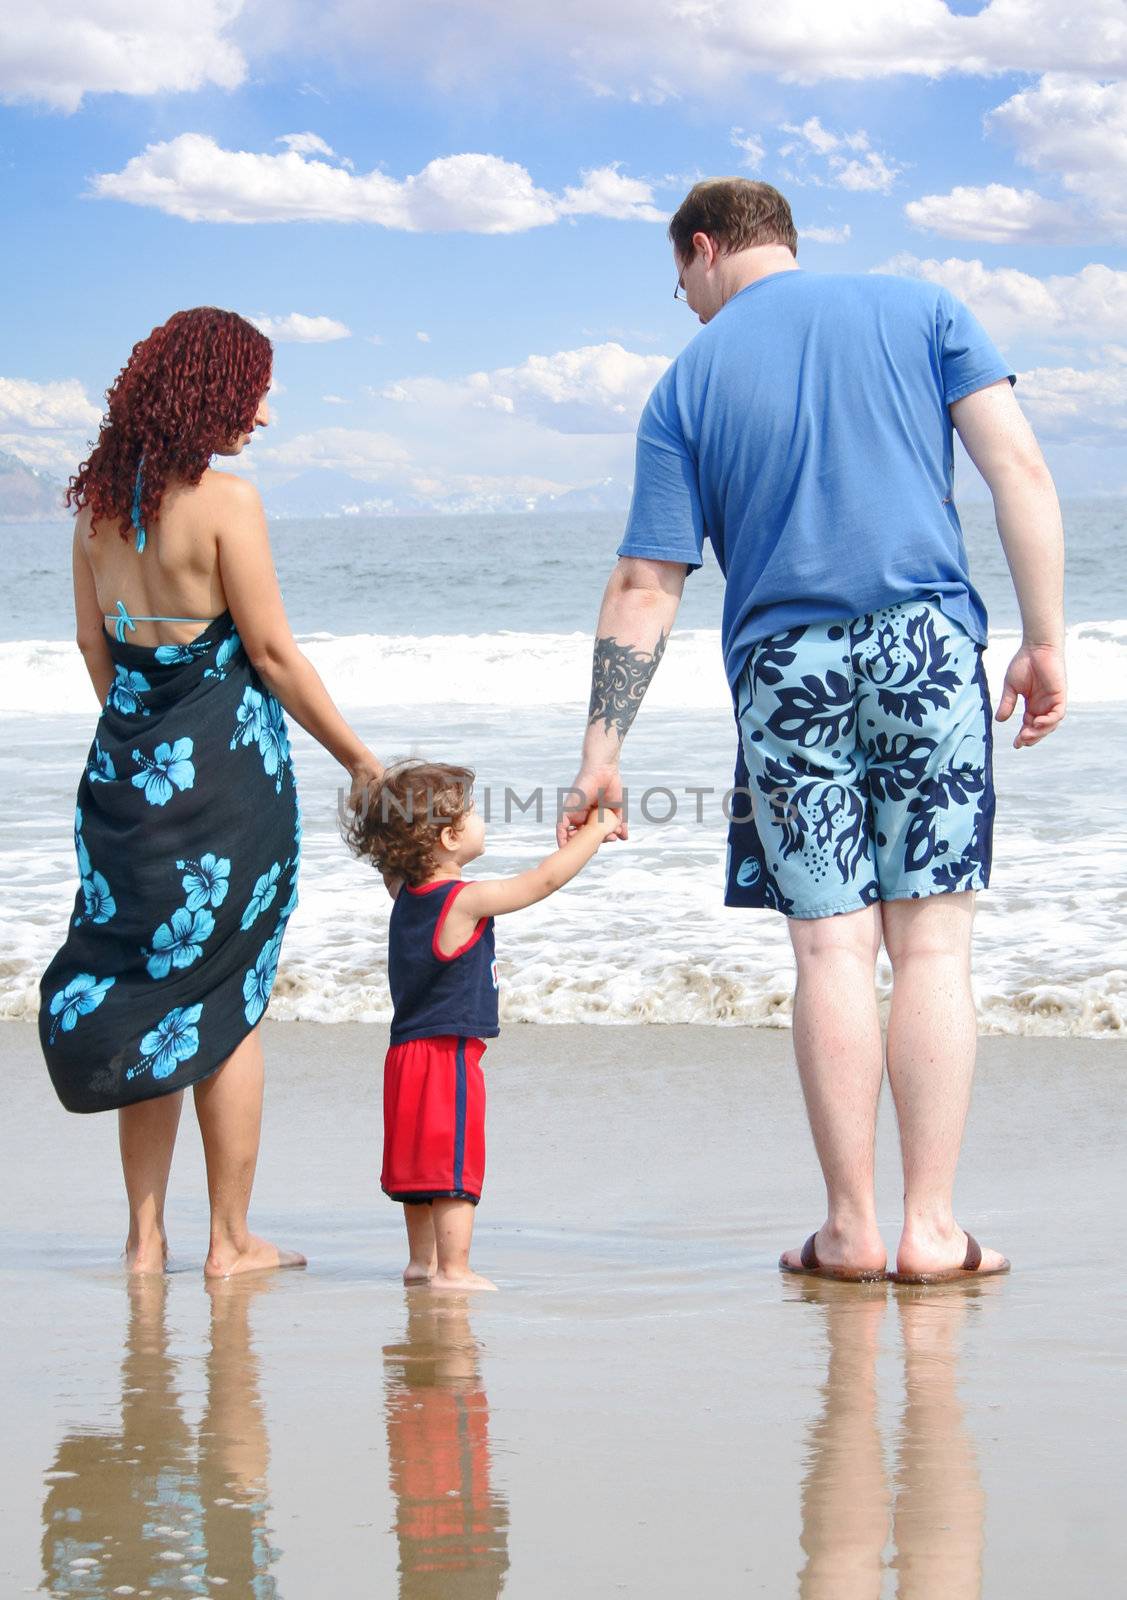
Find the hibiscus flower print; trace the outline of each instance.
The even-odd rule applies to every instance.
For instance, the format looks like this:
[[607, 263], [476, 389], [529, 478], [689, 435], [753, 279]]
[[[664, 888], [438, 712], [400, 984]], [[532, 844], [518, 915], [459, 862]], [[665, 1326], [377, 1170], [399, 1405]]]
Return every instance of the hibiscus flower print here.
[[188, 663], [210, 650], [210, 642], [191, 641], [185, 644], [173, 644], [160, 646], [156, 649], [155, 658], [160, 665], [179, 665]]
[[282, 870], [282, 864], [275, 862], [268, 870], [257, 879], [250, 899], [243, 913], [240, 926], [244, 931], [250, 928], [259, 915], [269, 907], [276, 897], [278, 881]]
[[75, 918], [74, 926], [79, 926], [87, 920], [95, 924], [105, 924], [116, 914], [116, 904], [107, 881], [100, 872], [92, 871], [87, 877], [83, 877], [80, 888], [84, 898], [84, 913]]
[[244, 691], [243, 698], [236, 712], [237, 727], [230, 744], [232, 751], [240, 744], [245, 746], [260, 741], [264, 724], [263, 699], [262, 693], [247, 685]]
[[173, 913], [170, 923], [163, 924], [156, 930], [146, 967], [150, 977], [157, 980], [167, 977], [173, 967], [180, 969], [188, 967], [202, 955], [202, 944], [214, 931], [215, 919], [209, 911], [199, 910], [194, 913], [185, 908], [179, 908]]
[[150, 1069], [154, 1078], [161, 1079], [170, 1075], [179, 1064], [196, 1054], [199, 1047], [198, 1023], [204, 1006], [200, 1003], [189, 1007], [174, 1008], [151, 1030], [144, 1035], [141, 1041], [141, 1058], [137, 1065], [129, 1069], [126, 1076], [132, 1078]]
[[206, 907], [217, 908], [222, 904], [228, 894], [231, 859], [218, 857], [213, 853], [206, 853], [199, 860], [183, 859], [176, 861], [177, 869], [184, 873], [182, 884], [187, 896], [185, 904], [188, 912], [196, 912]]
[[194, 748], [193, 739], [187, 737], [176, 740], [172, 746], [166, 742], [158, 745], [152, 758], [145, 757], [139, 749], [133, 749], [132, 758], [141, 764], [142, 770], [133, 775], [131, 782], [133, 786], [142, 789], [149, 804], [162, 807], [167, 804], [176, 790], [184, 791], [193, 787], [196, 776], [195, 768], [190, 758]]
[[142, 703], [141, 695], [151, 691], [151, 685], [142, 673], [129, 670], [119, 663], [115, 668], [115, 681], [109, 692], [107, 704], [124, 715], [150, 715], [149, 709]]
[[246, 972], [243, 985], [244, 1011], [247, 1020], [252, 1026], [257, 1023], [265, 1011], [275, 979], [279, 957], [282, 929], [280, 928], [261, 949], [254, 967]]
[[223, 681], [227, 677], [226, 668], [241, 646], [241, 641], [237, 631], [233, 631], [222, 641], [216, 652], [214, 666], [206, 669], [204, 673], [204, 678], [213, 678]]
[[95, 740], [90, 761], [87, 768], [87, 775], [91, 782], [107, 782], [115, 780], [117, 776], [114, 764], [109, 754], [102, 749], [99, 741]]
[[60, 1027], [65, 1032], [73, 1031], [79, 1018], [96, 1010], [117, 980], [113, 977], [99, 980], [92, 974], [80, 973], [53, 996], [49, 1004], [49, 1011], [54, 1020], [50, 1031], [49, 1042], [53, 1043]]
[[272, 777], [276, 777], [276, 788], [279, 793], [282, 786], [282, 774], [280, 770], [289, 756], [290, 749], [283, 709], [275, 697], [269, 695], [265, 700], [263, 726], [258, 741], [266, 773]]

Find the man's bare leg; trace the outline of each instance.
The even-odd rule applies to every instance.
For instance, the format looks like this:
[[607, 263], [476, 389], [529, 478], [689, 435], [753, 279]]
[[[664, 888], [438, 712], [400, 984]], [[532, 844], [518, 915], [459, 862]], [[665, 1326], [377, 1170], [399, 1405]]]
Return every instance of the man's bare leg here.
[[403, 1211], [409, 1246], [409, 1260], [402, 1279], [406, 1285], [423, 1284], [429, 1282], [437, 1267], [437, 1257], [434, 1222], [431, 1204], [404, 1204]]
[[118, 1116], [120, 1154], [129, 1208], [129, 1230], [124, 1254], [130, 1273], [163, 1273], [167, 1260], [167, 1243], [163, 1211], [183, 1098], [182, 1091], [121, 1107]]
[[[798, 966], [793, 1023], [794, 1046], [812, 1134], [826, 1184], [827, 1218], [815, 1237], [819, 1262], [860, 1271], [882, 1269], [887, 1259], [875, 1217], [874, 1150], [878, 1099], [883, 1070], [882, 1040], [875, 994], [874, 971], [881, 930], [878, 907], [866, 907], [855, 912], [811, 920], [789, 919], [788, 926]], [[800, 1266], [800, 1249], [792, 1249], [783, 1257], [791, 1266]]]
[[[904, 1226], [897, 1254], [897, 1270], [910, 1273], [939, 1271], [962, 1265], [966, 1252], [966, 1236], [955, 1221], [953, 1206], [954, 1179], [968, 1109], [975, 1058], [977, 1029], [971, 986], [970, 953], [974, 898], [972, 891], [884, 903], [881, 907], [885, 944], [893, 969], [893, 992], [887, 1039], [888, 1070], [899, 1126], [904, 1176]], [[987, 1270], [1002, 1263], [997, 1251], [983, 1249], [982, 1269]]]
[[430, 1288], [445, 1290], [494, 1290], [497, 1286], [470, 1268], [468, 1260], [474, 1222], [475, 1205], [467, 1199], [445, 1198], [433, 1200], [432, 1205], [437, 1261], [437, 1268], [430, 1280]]
[[258, 1028], [251, 1032], [213, 1075], [197, 1084], [194, 1089], [196, 1109], [203, 1140], [211, 1211], [211, 1238], [204, 1272], [210, 1277], [226, 1277], [238, 1273], [269, 1268], [306, 1265], [304, 1255], [284, 1250], [249, 1233], [247, 1215], [259, 1151], [264, 1075], [264, 1065]]

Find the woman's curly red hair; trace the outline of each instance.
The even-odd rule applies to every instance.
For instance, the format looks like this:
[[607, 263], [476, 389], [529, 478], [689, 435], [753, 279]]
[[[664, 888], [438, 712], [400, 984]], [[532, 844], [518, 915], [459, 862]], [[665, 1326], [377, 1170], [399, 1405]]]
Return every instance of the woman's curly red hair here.
[[177, 313], [134, 346], [131, 356], [107, 394], [107, 411], [90, 457], [71, 480], [66, 497], [68, 506], [92, 508], [92, 533], [99, 518], [120, 523], [121, 538], [129, 538], [137, 470], [143, 458], [140, 522], [145, 527], [157, 519], [164, 490], [174, 480], [197, 484], [215, 452], [228, 448], [239, 434], [250, 431], [258, 407], [270, 384], [273, 354], [270, 339], [238, 314], [212, 307], [201, 307]]

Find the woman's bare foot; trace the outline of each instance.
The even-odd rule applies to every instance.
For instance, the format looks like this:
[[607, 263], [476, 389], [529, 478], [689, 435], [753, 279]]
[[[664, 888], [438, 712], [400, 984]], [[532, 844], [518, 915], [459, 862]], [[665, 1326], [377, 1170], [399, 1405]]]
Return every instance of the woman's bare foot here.
[[467, 1268], [459, 1270], [457, 1269], [437, 1270], [429, 1280], [430, 1289], [446, 1291], [496, 1291], [497, 1286], [485, 1277]]
[[411, 1259], [403, 1273], [403, 1281], [405, 1285], [410, 1286], [429, 1284], [435, 1271], [435, 1264], [431, 1262], [421, 1262]]
[[225, 1278], [248, 1272], [294, 1267], [304, 1267], [307, 1263], [305, 1256], [297, 1252], [283, 1250], [268, 1241], [249, 1234], [239, 1249], [230, 1244], [212, 1244], [204, 1269], [205, 1276], [211, 1278]]
[[168, 1249], [166, 1237], [162, 1231], [139, 1238], [129, 1237], [123, 1251], [123, 1257], [129, 1275], [158, 1275], [167, 1271]]

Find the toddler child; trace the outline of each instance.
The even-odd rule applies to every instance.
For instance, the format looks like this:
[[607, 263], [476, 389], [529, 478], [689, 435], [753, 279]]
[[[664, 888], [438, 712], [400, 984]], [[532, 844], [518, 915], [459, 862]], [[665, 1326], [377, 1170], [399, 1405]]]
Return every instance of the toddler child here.
[[466, 881], [462, 869], [484, 852], [485, 827], [473, 804], [474, 772], [469, 768], [413, 759], [393, 764], [363, 796], [347, 828], [350, 848], [377, 866], [394, 901], [389, 923], [388, 974], [393, 1006], [390, 1042], [384, 1065], [384, 1149], [381, 1186], [388, 1197], [403, 1204], [410, 1252], [403, 1281], [443, 1289], [492, 1289], [496, 1286], [469, 1268], [474, 1214], [484, 1177], [484, 1080], [480, 1064], [487, 1039], [498, 1035], [498, 981], [494, 947], [494, 918], [541, 901], [574, 877], [621, 824], [619, 814], [595, 808], [566, 844], [531, 869], [511, 877]]

